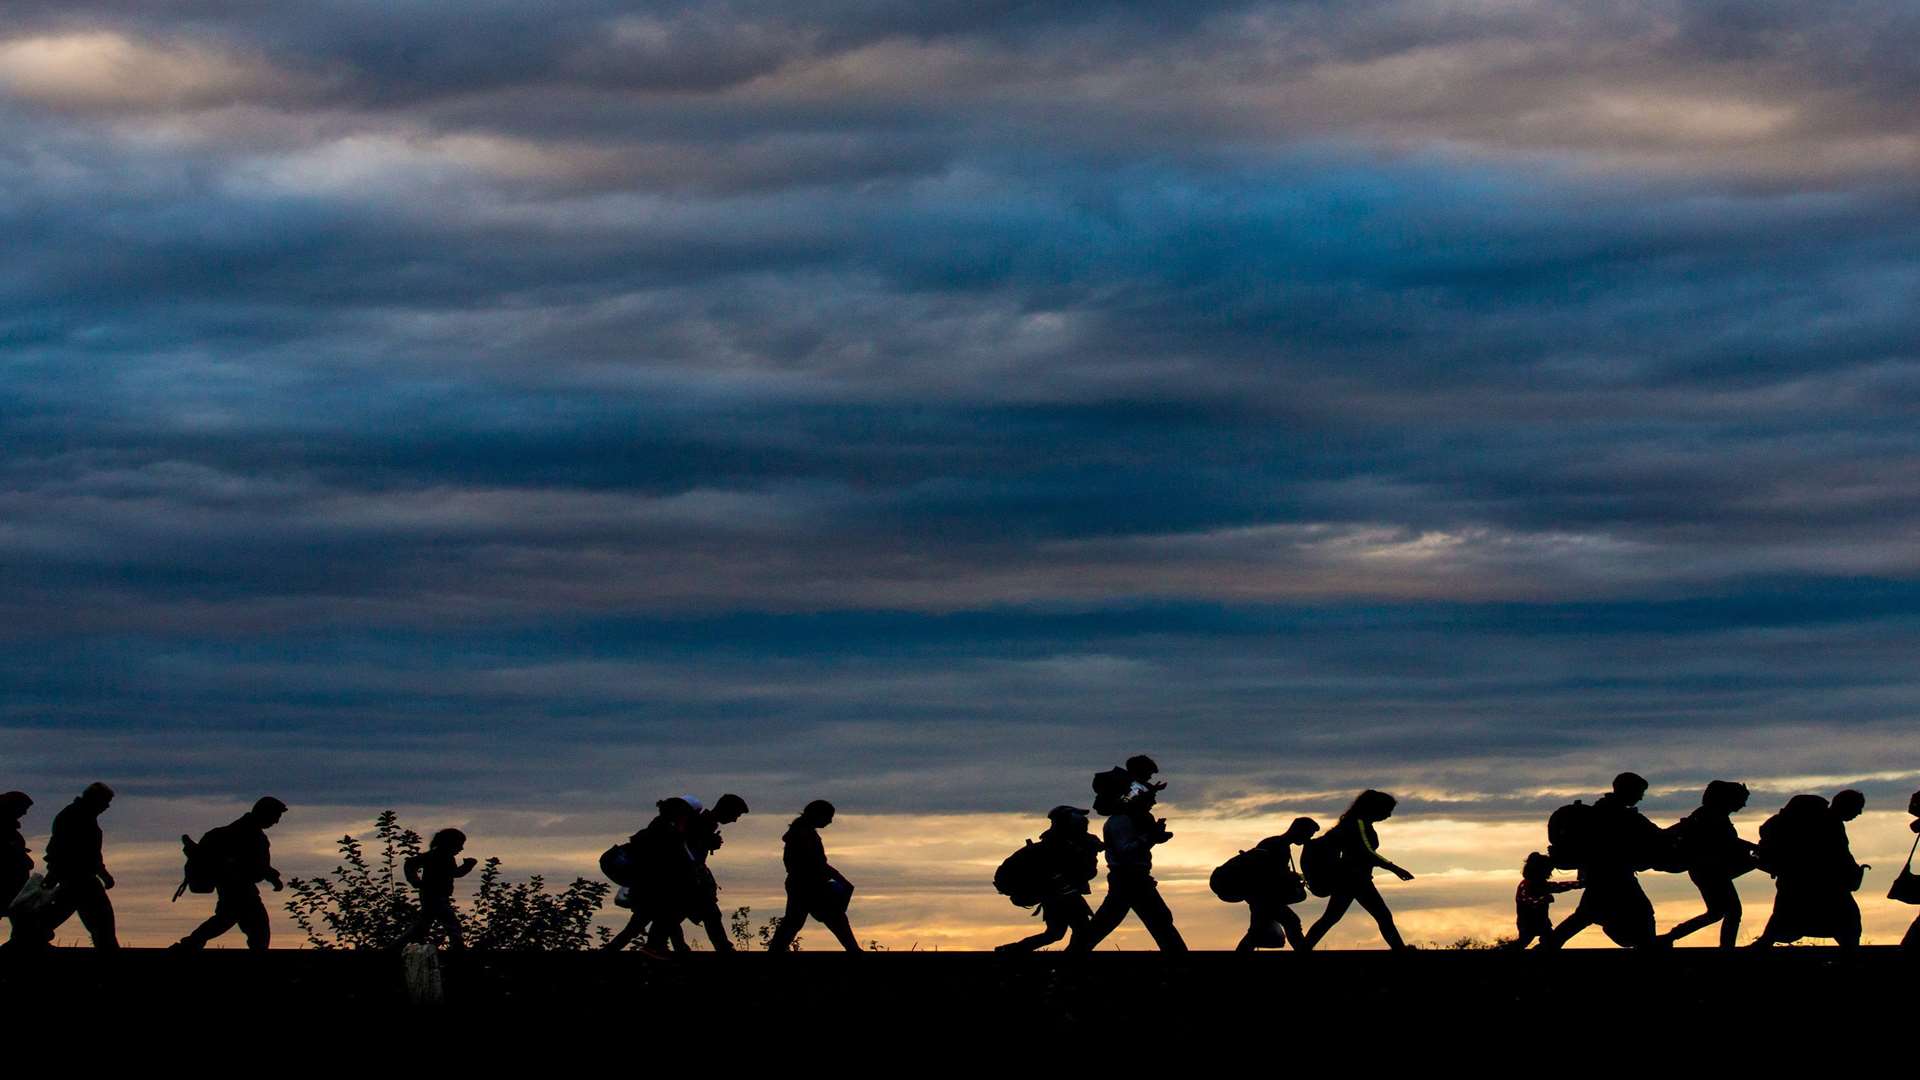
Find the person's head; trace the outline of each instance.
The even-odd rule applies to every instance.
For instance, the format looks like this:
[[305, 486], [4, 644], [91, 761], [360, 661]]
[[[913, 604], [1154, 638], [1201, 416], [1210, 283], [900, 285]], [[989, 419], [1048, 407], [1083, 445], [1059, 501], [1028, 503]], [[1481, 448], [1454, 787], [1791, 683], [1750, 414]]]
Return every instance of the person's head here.
[[1397, 805], [1397, 798], [1387, 793], [1372, 789], [1367, 789], [1358, 795], [1350, 806], [1341, 816], [1341, 820], [1356, 819], [1368, 822], [1380, 822], [1391, 816]]
[[691, 803], [681, 797], [670, 797], [657, 801], [656, 806], [660, 817], [676, 830], [683, 832], [687, 830], [697, 812]]
[[96, 781], [88, 785], [79, 796], [79, 801], [96, 812], [104, 811], [109, 807], [115, 796], [115, 792], [105, 783]]
[[277, 798], [268, 796], [258, 799], [249, 812], [253, 820], [263, 828], [270, 828], [277, 824], [288, 810], [287, 806]]
[[1051, 827], [1068, 832], [1085, 833], [1089, 827], [1089, 810], [1062, 804], [1052, 808], [1047, 815]]
[[1320, 831], [1320, 825], [1316, 820], [1309, 817], [1299, 817], [1294, 819], [1280, 838], [1292, 844], [1300, 844], [1311, 838]]
[[1810, 819], [1818, 819], [1830, 812], [1827, 800], [1821, 796], [1810, 794], [1800, 794], [1790, 798], [1779, 813], [1784, 817], [1803, 820]]
[[1523, 879], [1530, 881], [1542, 881], [1551, 877], [1554, 869], [1551, 859], [1545, 854], [1538, 852], [1532, 852], [1525, 859], [1523, 865]]
[[1916, 791], [1911, 797], [1908, 806], [1908, 812], [1911, 816], [1920, 817], [1920, 791]]
[[1702, 806], [1730, 814], [1738, 812], [1747, 805], [1750, 795], [1749, 789], [1743, 783], [1721, 780], [1714, 780], [1707, 785], [1702, 795]]
[[33, 800], [24, 792], [10, 791], [0, 795], [0, 818], [17, 821], [25, 816], [33, 805]]
[[1830, 804], [1834, 813], [1841, 821], [1850, 821], [1858, 817], [1863, 811], [1866, 804], [1866, 798], [1863, 793], [1853, 789], [1846, 789], [1836, 794]]
[[803, 809], [796, 823], [818, 829], [830, 825], [834, 819], [836, 811], [832, 803], [823, 799], [809, 802]]
[[1153, 759], [1146, 755], [1135, 755], [1126, 761], [1125, 768], [1130, 777], [1138, 781], [1144, 782], [1149, 780], [1159, 772], [1159, 767]]
[[731, 824], [749, 812], [748, 805], [743, 798], [736, 794], [728, 793], [721, 796], [717, 801], [712, 811], [714, 820], [721, 824]]
[[1615, 777], [1612, 784], [1612, 794], [1619, 800], [1627, 805], [1635, 805], [1643, 798], [1648, 788], [1648, 782], [1638, 774], [1631, 772], [1622, 772]]
[[430, 846], [431, 850], [442, 851], [451, 854], [457, 854], [464, 850], [467, 838], [463, 831], [456, 828], [446, 828], [436, 832], [431, 839]]

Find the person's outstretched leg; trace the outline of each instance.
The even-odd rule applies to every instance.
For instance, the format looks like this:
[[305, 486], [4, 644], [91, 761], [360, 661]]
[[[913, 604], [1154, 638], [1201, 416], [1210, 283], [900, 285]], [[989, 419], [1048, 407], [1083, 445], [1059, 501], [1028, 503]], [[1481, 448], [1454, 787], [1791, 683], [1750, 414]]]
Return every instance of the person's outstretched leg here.
[[1704, 912], [1678, 924], [1660, 937], [1664, 943], [1680, 940], [1717, 922], [1721, 923], [1721, 947], [1730, 947], [1737, 934], [1741, 908], [1737, 890], [1730, 879], [1724, 880], [1695, 876], [1693, 879], [1707, 908]]
[[[1034, 951], [1066, 938], [1072, 924], [1061, 901], [1050, 901], [1042, 906], [1042, 913], [1045, 923], [1042, 931], [1014, 942], [996, 947], [996, 951], [1013, 953]], [[1084, 920], [1086, 908], [1083, 901], [1079, 906]]]
[[1363, 909], [1375, 919], [1382, 937], [1391, 950], [1400, 950], [1406, 947], [1397, 928], [1390, 910], [1375, 886], [1368, 881], [1355, 895], [1355, 899]]
[[789, 891], [786, 910], [768, 945], [768, 951], [775, 954], [790, 952], [793, 941], [797, 937], [807, 918], [806, 905]]
[[830, 931], [846, 952], [860, 952], [865, 951], [854, 936], [848, 916], [844, 913], [836, 913], [829, 915], [816, 916], [819, 922]]
[[1275, 918], [1281, 925], [1285, 938], [1294, 950], [1301, 951], [1306, 948], [1302, 920], [1290, 907], [1282, 906], [1275, 913]]
[[1176, 926], [1171, 911], [1153, 882], [1145, 882], [1132, 901], [1132, 908], [1162, 952], [1187, 953], [1188, 948]]
[[118, 949], [115, 912], [103, 886], [96, 882], [78, 898], [75, 909], [84, 927], [88, 931], [95, 949], [109, 951]]
[[271, 924], [263, 901], [256, 889], [248, 888], [236, 900], [231, 912], [236, 925], [240, 928], [250, 951], [264, 951], [270, 947], [271, 933]]
[[1084, 930], [1075, 934], [1068, 947], [1067, 952], [1085, 952], [1093, 950], [1123, 921], [1130, 908], [1123, 889], [1116, 886], [1110, 876], [1108, 891], [1097, 911], [1093, 914]]
[[699, 921], [703, 927], [715, 952], [720, 953], [733, 952], [735, 948], [729, 937], [720, 911], [717, 904], [708, 904], [704, 910], [699, 913]]
[[1353, 896], [1345, 893], [1338, 893], [1328, 899], [1328, 903], [1322, 914], [1307, 932], [1303, 945], [1303, 951], [1309, 951], [1315, 948], [1333, 926], [1339, 922], [1353, 901]]
[[1583, 895], [1582, 901], [1570, 917], [1540, 936], [1539, 949], [1554, 950], [1559, 949], [1574, 936], [1593, 925], [1597, 921], [1594, 912]]
[[627, 924], [603, 947], [608, 951], [621, 951], [644, 932], [650, 921], [642, 911], [634, 910]]

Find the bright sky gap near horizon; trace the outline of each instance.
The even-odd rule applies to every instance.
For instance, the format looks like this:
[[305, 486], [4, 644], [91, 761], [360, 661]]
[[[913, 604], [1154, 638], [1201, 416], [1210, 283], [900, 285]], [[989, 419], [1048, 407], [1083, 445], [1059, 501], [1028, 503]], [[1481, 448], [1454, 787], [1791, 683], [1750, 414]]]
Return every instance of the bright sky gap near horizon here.
[[[1505, 931], [1517, 872], [1552, 807], [1630, 767], [1652, 780], [1651, 816], [1675, 821], [1714, 777], [1753, 786], [1744, 835], [1795, 791], [1862, 787], [1870, 810], [1854, 827], [1868, 940], [1895, 941], [1911, 914], [1880, 899], [1908, 840], [1902, 808], [1920, 781], [1920, 111], [1920, 8], [1905, 0], [1402, 0], [1050, 3], [967, 0], [656, 3], [7, 1], [0, 33], [0, 786], [31, 792], [30, 843], [90, 779], [122, 792], [104, 821], [126, 942], [161, 944], [206, 915], [206, 903], [168, 905], [183, 832], [200, 833], [270, 792], [294, 807], [275, 837], [279, 867], [305, 877], [333, 866], [330, 840], [391, 805], [416, 829], [460, 825], [514, 874], [582, 875], [665, 794], [741, 792], [754, 808], [714, 861], [725, 903], [777, 908], [780, 828], [811, 797], [841, 806], [827, 849], [860, 886], [854, 928], [893, 947], [982, 947], [1031, 929], [989, 885], [993, 866], [1061, 801], [1086, 806], [1091, 773], [1144, 750], [1165, 765], [1174, 842], [1156, 855], [1177, 918], [1196, 947], [1231, 947], [1245, 914], [1205, 894], [1206, 870], [1303, 812], [1329, 820], [1365, 785], [1403, 796], [1381, 840], [1420, 880], [1382, 885], [1411, 941]], [[1684, 877], [1653, 886], [1663, 928], [1700, 909]], [[1750, 933], [1764, 922], [1769, 882], [1742, 878]], [[1329, 943], [1377, 946], [1369, 920], [1350, 916]]]

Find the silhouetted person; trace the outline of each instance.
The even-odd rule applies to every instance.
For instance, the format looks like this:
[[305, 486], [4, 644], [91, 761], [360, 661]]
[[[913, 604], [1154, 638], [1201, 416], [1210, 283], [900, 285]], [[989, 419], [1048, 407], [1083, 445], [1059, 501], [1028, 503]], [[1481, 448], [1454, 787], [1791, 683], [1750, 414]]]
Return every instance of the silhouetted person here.
[[810, 801], [783, 836], [786, 877], [787, 908], [767, 948], [775, 954], [787, 952], [809, 916], [822, 923], [848, 952], [863, 951], [850, 928], [847, 911], [853, 885], [828, 862], [818, 831], [833, 823], [836, 808], [824, 799]]
[[628, 890], [632, 914], [627, 925], [605, 947], [618, 952], [643, 933], [647, 935], [642, 951], [655, 956], [664, 956], [669, 949], [684, 952], [687, 947], [679, 927], [691, 907], [696, 888], [697, 870], [688, 840], [697, 814], [692, 803], [683, 797], [672, 797], [656, 802], [657, 816], [630, 839], [632, 856], [636, 862], [638, 884]]
[[1152, 847], [1172, 839], [1163, 820], [1152, 817], [1157, 789], [1136, 778], [1135, 791], [1120, 811], [1107, 817], [1103, 830], [1108, 876], [1108, 893], [1084, 930], [1074, 935], [1067, 952], [1080, 953], [1092, 950], [1122, 922], [1130, 911], [1137, 916], [1162, 951], [1183, 952], [1188, 951], [1152, 875]]
[[1860, 934], [1860, 914], [1851, 892], [1859, 885], [1863, 868], [1853, 860], [1843, 822], [1857, 815], [1864, 799], [1845, 791], [1835, 798], [1835, 807], [1816, 795], [1796, 795], [1760, 828], [1759, 864], [1776, 878], [1775, 907], [1761, 935], [1753, 944], [1756, 948], [1794, 941], [1804, 937], [1832, 937], [1843, 949], [1857, 946]]
[[1379, 854], [1376, 824], [1391, 817], [1398, 801], [1388, 793], [1369, 789], [1358, 795], [1324, 839], [1339, 853], [1326, 908], [1307, 933], [1303, 947], [1312, 950], [1356, 901], [1374, 919], [1385, 942], [1394, 951], [1406, 948], [1391, 913], [1371, 878], [1376, 868], [1388, 870], [1403, 881], [1410, 881], [1415, 876]]
[[103, 833], [97, 819], [110, 807], [115, 792], [104, 783], [94, 782], [55, 816], [45, 854], [47, 886], [56, 890], [53, 900], [37, 922], [36, 936], [46, 943], [69, 917], [78, 914], [96, 949], [118, 949], [114, 910], [107, 893], [114, 885], [114, 879], [103, 863]]
[[22, 831], [22, 820], [34, 804], [32, 799], [23, 792], [10, 791], [0, 795], [0, 917], [4, 917], [9, 906], [25, 885], [35, 866]]
[[701, 810], [696, 813], [689, 829], [687, 847], [696, 866], [696, 889], [690, 917], [703, 926], [715, 952], [732, 952], [734, 947], [730, 941], [717, 898], [719, 887], [708, 866], [708, 857], [724, 843], [719, 829], [736, 821], [750, 811], [744, 798], [730, 793], [721, 796], [710, 810]]
[[1541, 939], [1541, 948], [1557, 948], [1586, 928], [1598, 925], [1612, 941], [1624, 947], [1647, 947], [1656, 944], [1654, 911], [1636, 876], [1638, 871], [1647, 867], [1666, 844], [1660, 829], [1636, 809], [1648, 787], [1646, 780], [1633, 772], [1616, 775], [1610, 792], [1600, 797], [1591, 809], [1585, 857], [1578, 873], [1585, 890], [1573, 914]]
[[271, 864], [270, 843], [265, 831], [280, 822], [288, 807], [277, 798], [263, 797], [246, 813], [232, 823], [209, 831], [198, 844], [198, 856], [211, 859], [215, 865], [216, 905], [213, 915], [173, 947], [177, 949], [198, 949], [237, 926], [242, 930], [249, 950], [266, 950], [270, 942], [270, 921], [257, 887], [260, 882], [269, 882], [276, 893], [284, 888], [281, 875]]
[[[1920, 915], [1910, 926], [1901, 943], [1903, 949], [1908, 950], [1920, 949]], [[1920, 791], [1916, 791], [1910, 798], [1907, 811], [1914, 819], [1909, 825], [1910, 831], [1920, 835]], [[1909, 866], [1912, 859], [1912, 851], [1910, 847]]]
[[1062, 940], [1072, 934], [1076, 940], [1089, 924], [1092, 912], [1085, 898], [1090, 892], [1090, 882], [1098, 873], [1097, 856], [1104, 847], [1102, 841], [1090, 835], [1088, 810], [1063, 805], [1054, 807], [1048, 814], [1050, 825], [1037, 841], [1044, 853], [1046, 876], [1045, 890], [1038, 907], [1046, 928], [1038, 933], [995, 949], [1004, 952], [1030, 952]]
[[1255, 846], [1269, 861], [1256, 890], [1248, 896], [1249, 928], [1235, 947], [1237, 952], [1252, 952], [1259, 948], [1278, 948], [1289, 944], [1296, 950], [1306, 949], [1302, 920], [1290, 905], [1305, 898], [1305, 890], [1294, 864], [1291, 848], [1305, 843], [1320, 831], [1319, 824], [1311, 818], [1295, 818], [1285, 833], [1264, 839]]
[[464, 950], [463, 931], [452, 899], [455, 879], [469, 875], [478, 863], [473, 857], [458, 859], [468, 839], [460, 829], [448, 828], [434, 833], [426, 852], [407, 858], [402, 865], [405, 878], [418, 892], [419, 912], [405, 939], [409, 943], [426, 943], [435, 925], [441, 926], [446, 935], [451, 950]]
[[1550, 912], [1554, 894], [1584, 888], [1580, 881], [1552, 881], [1554, 866], [1548, 855], [1534, 851], [1524, 860], [1522, 879], [1516, 889], [1516, 937], [1510, 946], [1515, 949], [1523, 949], [1536, 940], [1546, 938], [1553, 930]]
[[1678, 824], [1680, 852], [1690, 877], [1706, 904], [1706, 911], [1677, 925], [1658, 939], [1667, 945], [1719, 921], [1721, 948], [1735, 947], [1744, 909], [1734, 879], [1755, 866], [1755, 845], [1739, 837], [1730, 816], [1747, 806], [1750, 791], [1743, 783], [1719, 780], [1708, 783], [1700, 806]]

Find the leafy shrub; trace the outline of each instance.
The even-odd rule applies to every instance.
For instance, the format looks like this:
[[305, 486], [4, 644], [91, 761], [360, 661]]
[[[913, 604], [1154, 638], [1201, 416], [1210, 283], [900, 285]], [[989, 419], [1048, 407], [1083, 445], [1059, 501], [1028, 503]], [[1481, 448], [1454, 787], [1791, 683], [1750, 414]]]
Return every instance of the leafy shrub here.
[[[404, 880], [404, 860], [425, 850], [421, 834], [398, 825], [396, 812], [388, 810], [376, 817], [374, 839], [378, 855], [370, 855], [364, 843], [350, 835], [337, 842], [343, 862], [327, 877], [289, 880], [287, 909], [314, 948], [324, 949], [382, 949], [399, 947], [420, 911], [414, 889]], [[503, 882], [499, 858], [486, 859], [470, 912], [459, 912], [466, 943], [477, 949], [562, 951], [588, 948], [594, 932], [592, 921], [610, 889], [606, 883], [577, 878], [559, 893], [549, 893], [541, 876], [516, 885]]]

